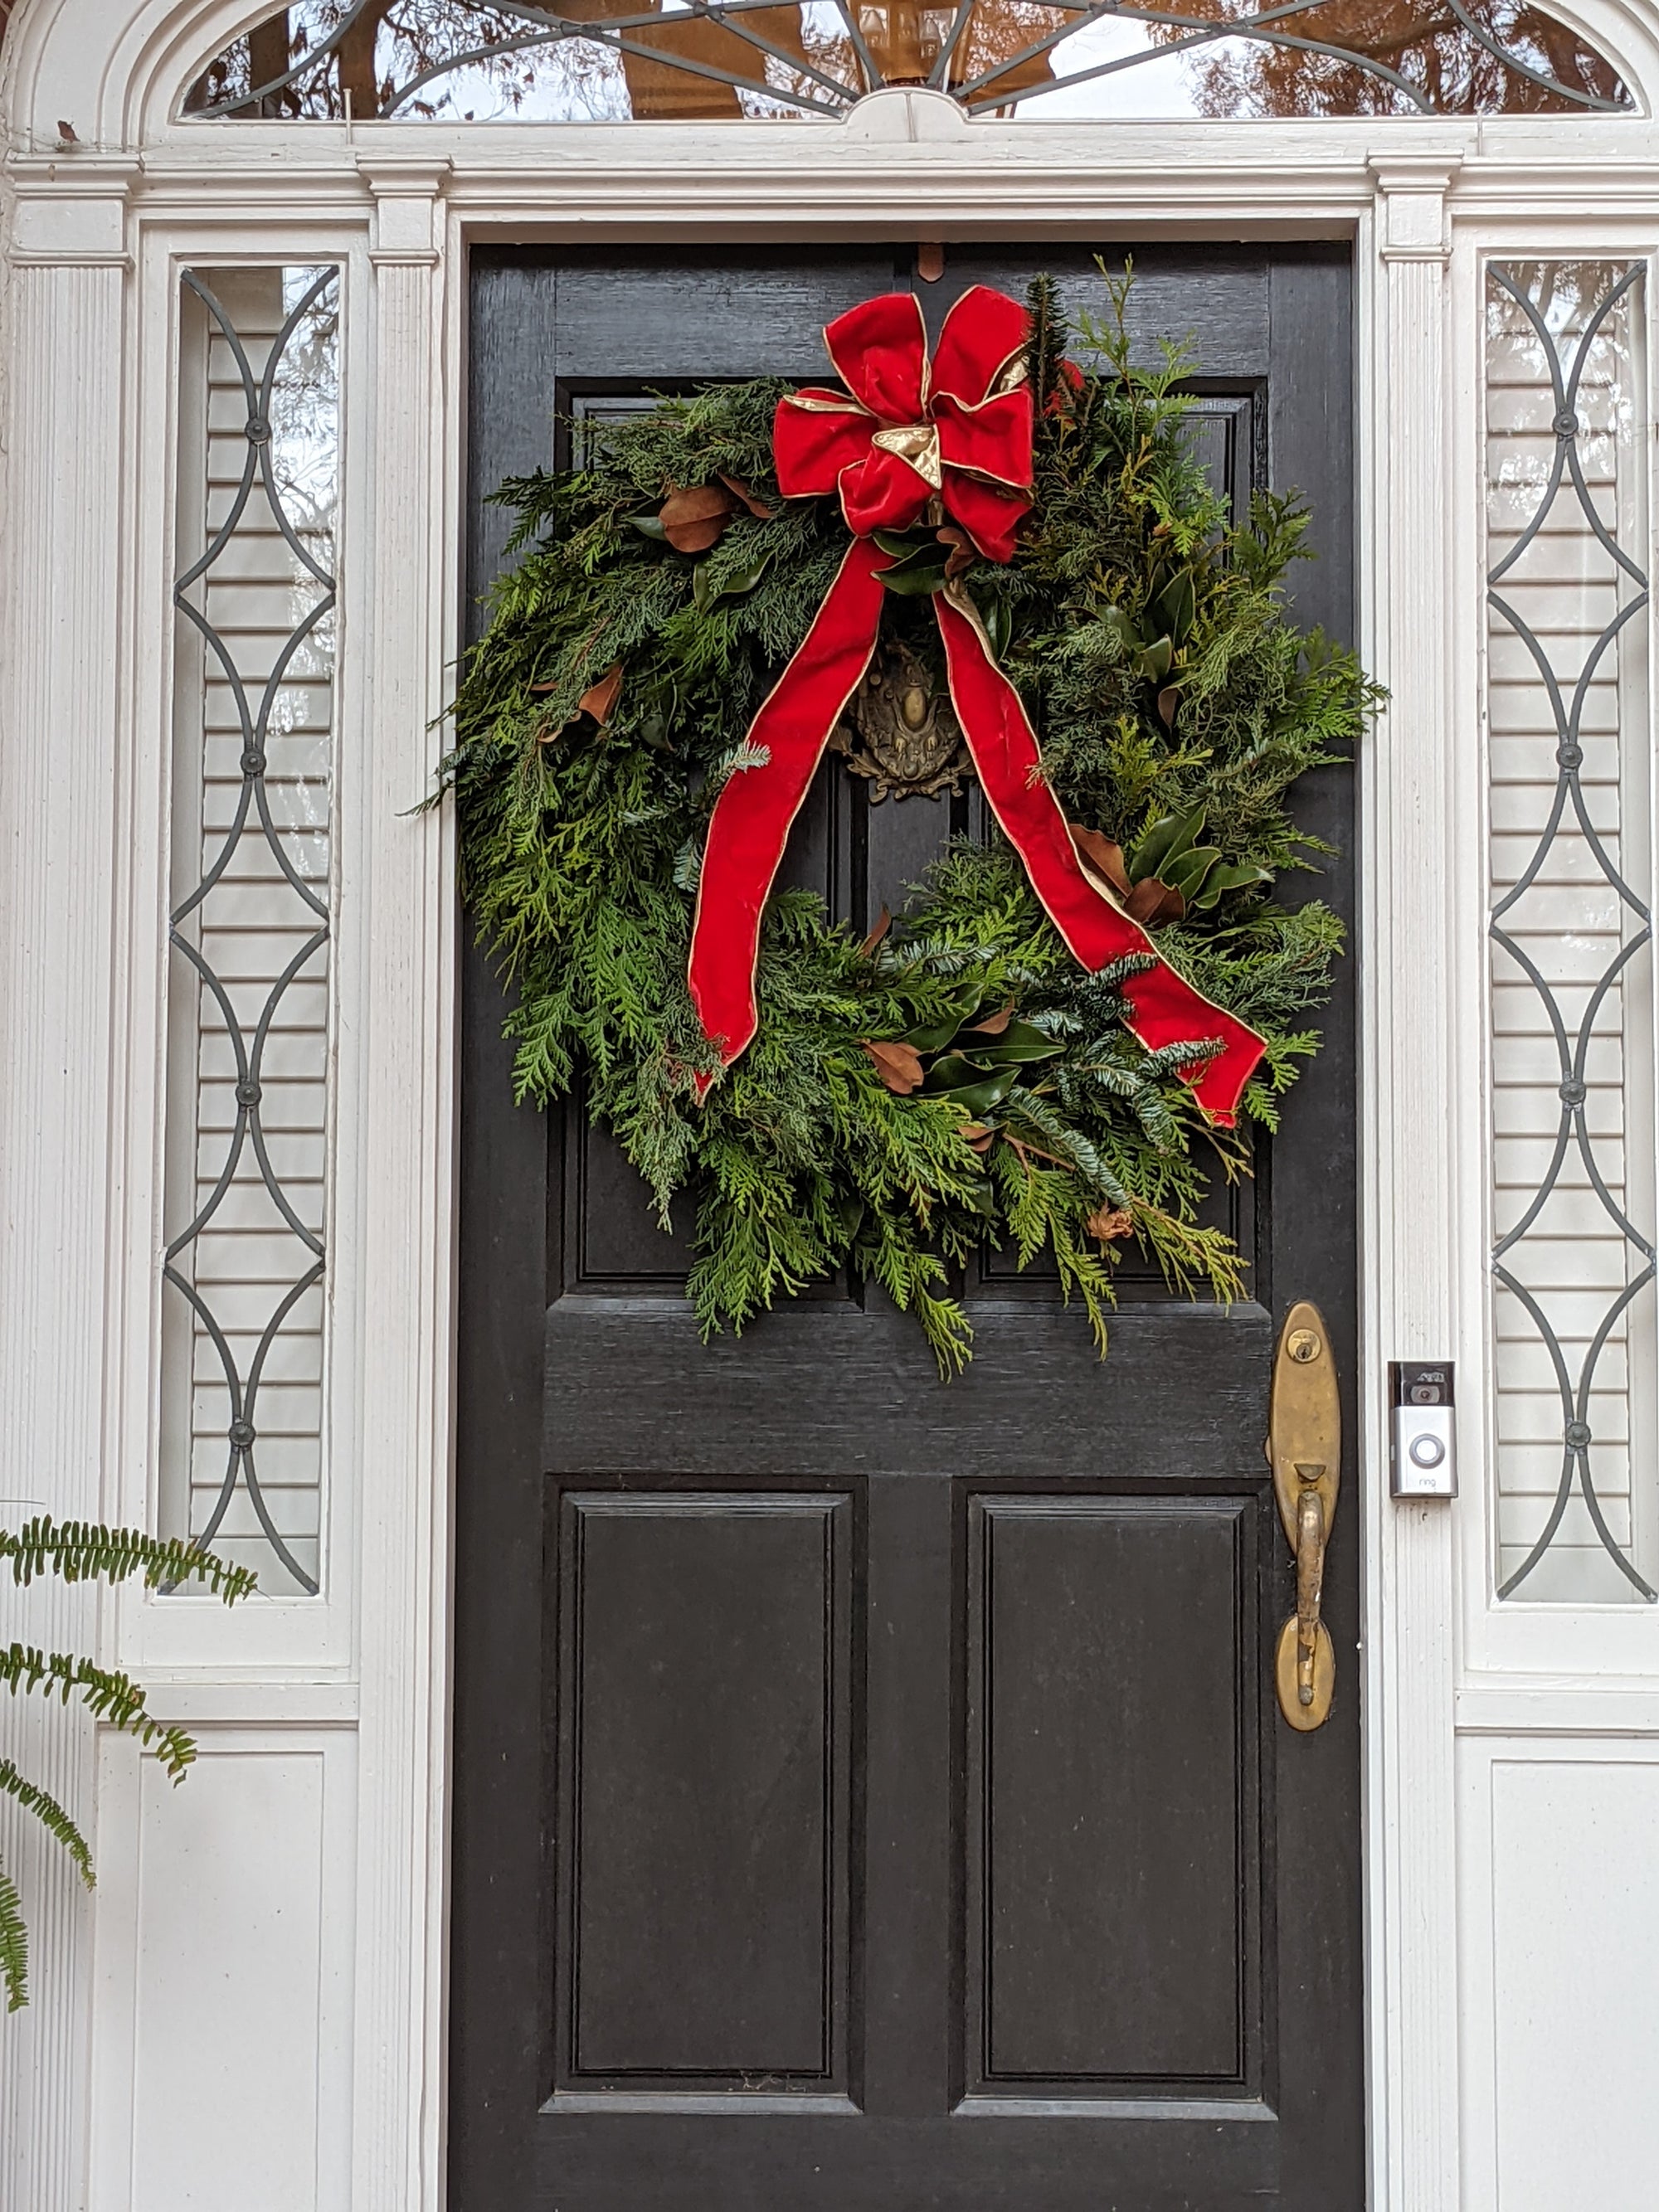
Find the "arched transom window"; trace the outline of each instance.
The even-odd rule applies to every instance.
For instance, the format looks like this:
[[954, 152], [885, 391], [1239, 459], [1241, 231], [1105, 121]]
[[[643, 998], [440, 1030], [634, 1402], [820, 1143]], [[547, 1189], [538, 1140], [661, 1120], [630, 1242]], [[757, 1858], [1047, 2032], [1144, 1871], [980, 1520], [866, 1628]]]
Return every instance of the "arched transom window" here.
[[221, 52], [188, 91], [185, 112], [203, 118], [586, 121], [835, 118], [866, 92], [884, 85], [929, 85], [954, 95], [971, 112], [1058, 119], [1103, 116], [1243, 118], [1570, 112], [1628, 109], [1634, 105], [1615, 68], [1573, 30], [1525, 0], [565, 0], [543, 7], [518, 0], [293, 0]]

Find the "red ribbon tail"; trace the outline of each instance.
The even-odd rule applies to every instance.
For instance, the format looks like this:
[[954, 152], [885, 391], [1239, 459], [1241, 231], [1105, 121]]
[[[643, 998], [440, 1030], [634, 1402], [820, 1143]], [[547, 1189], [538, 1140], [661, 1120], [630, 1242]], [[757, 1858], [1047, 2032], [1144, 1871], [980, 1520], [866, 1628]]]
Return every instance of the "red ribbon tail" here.
[[976, 616], [942, 592], [933, 599], [944, 642], [952, 702], [988, 801], [1024, 866], [1041, 902], [1078, 961], [1091, 973], [1127, 955], [1151, 954], [1158, 964], [1127, 979], [1121, 988], [1131, 1009], [1128, 1026], [1149, 1049], [1220, 1038], [1221, 1051], [1182, 1073], [1199, 1103], [1219, 1125], [1232, 1126], [1244, 1088], [1266, 1050], [1263, 1040], [1234, 1016], [1209, 1001], [1158, 956], [1152, 939], [1085, 875], [1061, 811], [1041, 775], [1038, 744], [1017, 691], [997, 664]]
[[[713, 810], [702, 865], [687, 979], [695, 1009], [724, 1066], [731, 1065], [751, 1041], [757, 1025], [755, 981], [762, 916], [791, 831], [836, 722], [865, 673], [876, 644], [883, 599], [879, 575], [890, 561], [867, 539], [854, 539], [804, 640], [750, 724], [746, 746], [767, 752], [765, 763], [731, 773]], [[701, 1099], [714, 1078], [705, 1076], [696, 1084]]]

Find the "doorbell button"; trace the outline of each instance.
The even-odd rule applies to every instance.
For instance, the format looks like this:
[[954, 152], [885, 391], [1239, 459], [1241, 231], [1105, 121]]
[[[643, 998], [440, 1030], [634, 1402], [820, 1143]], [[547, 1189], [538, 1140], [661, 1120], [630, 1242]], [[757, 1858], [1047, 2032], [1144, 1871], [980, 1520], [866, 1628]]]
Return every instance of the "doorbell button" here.
[[1391, 1411], [1390, 1456], [1390, 1493], [1400, 1498], [1451, 1498], [1456, 1494], [1454, 1422], [1454, 1371], [1451, 1363], [1393, 1363], [1389, 1370]]

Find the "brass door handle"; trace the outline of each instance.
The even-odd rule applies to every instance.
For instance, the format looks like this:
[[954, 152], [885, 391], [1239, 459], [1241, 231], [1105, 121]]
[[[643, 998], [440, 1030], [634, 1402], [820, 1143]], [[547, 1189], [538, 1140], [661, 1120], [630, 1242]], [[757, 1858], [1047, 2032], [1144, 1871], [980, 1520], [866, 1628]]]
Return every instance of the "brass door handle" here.
[[1274, 1364], [1267, 1451], [1282, 1524], [1296, 1562], [1297, 1607], [1279, 1632], [1274, 1674], [1280, 1708], [1290, 1726], [1304, 1733], [1321, 1727], [1330, 1714], [1334, 1686], [1334, 1649], [1321, 1613], [1325, 1554], [1333, 1528], [1340, 1483], [1340, 1399], [1328, 1331], [1317, 1308], [1304, 1300], [1292, 1307], [1284, 1324]]

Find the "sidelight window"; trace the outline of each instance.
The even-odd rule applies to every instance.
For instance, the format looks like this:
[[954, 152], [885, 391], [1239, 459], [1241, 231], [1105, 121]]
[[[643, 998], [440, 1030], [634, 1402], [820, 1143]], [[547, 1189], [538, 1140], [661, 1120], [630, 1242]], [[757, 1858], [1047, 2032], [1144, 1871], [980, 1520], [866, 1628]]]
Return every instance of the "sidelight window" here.
[[315, 1595], [320, 1580], [330, 1078], [330, 960], [335, 669], [334, 540], [339, 469], [338, 270], [308, 266], [187, 270], [180, 290], [181, 457], [175, 590], [175, 714], [161, 1450], [163, 1533], [196, 1536], [257, 1571], [267, 1593]]
[[1486, 710], [1489, 734], [1492, 1134], [1498, 1595], [1572, 1603], [1653, 1601], [1659, 1577], [1655, 1267], [1656, 1203], [1652, 803], [1649, 709], [1644, 277], [1641, 264], [1589, 260], [1495, 263], [1486, 271]]
[[1176, 0], [1171, 4], [1127, 5], [1113, 0], [563, 0], [560, 6], [500, 0], [293, 0], [224, 49], [188, 90], [184, 110], [198, 118], [570, 121], [834, 118], [880, 85], [928, 85], [955, 96], [970, 113], [1059, 120], [1105, 116], [1240, 118], [1583, 112], [1629, 109], [1634, 103], [1614, 67], [1574, 31], [1527, 0]]

